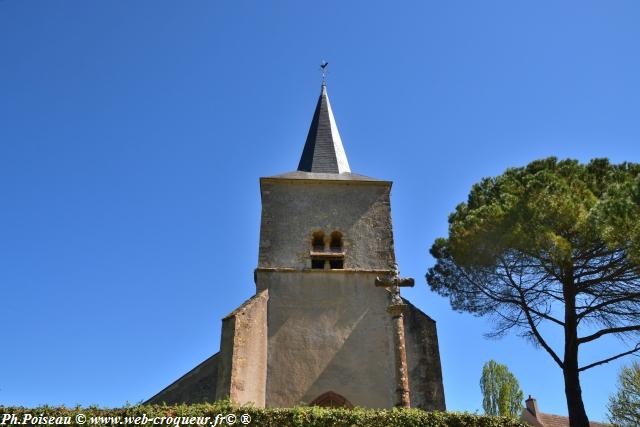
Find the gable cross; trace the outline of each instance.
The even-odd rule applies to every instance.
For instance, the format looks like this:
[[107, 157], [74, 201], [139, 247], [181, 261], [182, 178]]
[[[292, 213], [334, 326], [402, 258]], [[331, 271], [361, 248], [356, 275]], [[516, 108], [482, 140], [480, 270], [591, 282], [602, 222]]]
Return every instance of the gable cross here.
[[399, 272], [396, 264], [390, 275], [375, 278], [375, 286], [388, 288], [391, 294], [391, 300], [387, 308], [387, 312], [391, 314], [394, 338], [394, 351], [396, 378], [396, 407], [410, 407], [410, 397], [408, 379], [408, 370], [406, 356], [406, 349], [404, 337], [404, 327], [403, 314], [407, 306], [402, 299], [400, 295], [400, 287], [413, 287], [415, 282], [413, 278], [403, 278], [399, 277]]
[[378, 287], [384, 287], [389, 289], [392, 295], [392, 300], [387, 310], [391, 312], [393, 307], [400, 306], [399, 308], [406, 306], [400, 296], [400, 287], [413, 287], [415, 283], [414, 278], [403, 278], [399, 277], [399, 272], [396, 265], [390, 275], [375, 278], [375, 285]]

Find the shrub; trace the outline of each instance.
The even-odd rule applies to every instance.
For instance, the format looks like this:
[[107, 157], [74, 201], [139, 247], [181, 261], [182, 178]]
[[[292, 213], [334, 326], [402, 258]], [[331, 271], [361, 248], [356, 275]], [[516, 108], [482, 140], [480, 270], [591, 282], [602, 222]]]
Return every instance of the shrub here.
[[[285, 408], [271, 408], [263, 409], [250, 406], [238, 407], [231, 405], [227, 400], [210, 404], [178, 405], [138, 405], [119, 408], [77, 407], [73, 408], [44, 406], [35, 408], [13, 407], [0, 407], [0, 425], [39, 425], [54, 424], [55, 418], [67, 425], [91, 427], [102, 425], [155, 425], [181, 425], [201, 425], [221, 427], [231, 425], [226, 422], [235, 419], [234, 426], [244, 426], [242, 415], [247, 415], [252, 419], [248, 425], [274, 427], [291, 426], [332, 427], [385, 427], [389, 426], [400, 427], [426, 426], [431, 427], [526, 427], [525, 423], [513, 418], [475, 415], [467, 413], [437, 412], [428, 412], [418, 409], [388, 409], [380, 410], [357, 408], [352, 409], [338, 408], [305, 407]], [[229, 414], [233, 414], [231, 418], [225, 418]], [[7, 418], [16, 415], [13, 419]]]

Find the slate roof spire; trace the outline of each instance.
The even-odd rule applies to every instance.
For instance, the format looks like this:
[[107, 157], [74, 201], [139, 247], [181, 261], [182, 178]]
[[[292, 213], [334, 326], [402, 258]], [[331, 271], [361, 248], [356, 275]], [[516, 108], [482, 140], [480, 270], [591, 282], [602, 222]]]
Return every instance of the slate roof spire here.
[[319, 173], [349, 173], [350, 169], [346, 155], [330, 104], [326, 88], [326, 82], [323, 80], [321, 91], [316, 107], [305, 144], [297, 170], [301, 171]]

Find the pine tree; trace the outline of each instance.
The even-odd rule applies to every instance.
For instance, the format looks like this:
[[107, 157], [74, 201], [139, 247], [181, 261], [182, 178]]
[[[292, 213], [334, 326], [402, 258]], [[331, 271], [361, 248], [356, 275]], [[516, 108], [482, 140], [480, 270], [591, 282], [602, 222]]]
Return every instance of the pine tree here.
[[[584, 165], [577, 161], [549, 158], [532, 162], [525, 167], [509, 169], [500, 176], [483, 179], [472, 187], [467, 202], [459, 204], [450, 216], [448, 237], [436, 239], [430, 251], [436, 262], [426, 276], [432, 290], [449, 298], [453, 309], [492, 318], [494, 327], [491, 336], [498, 337], [513, 331], [546, 351], [562, 371], [566, 398], [571, 427], [589, 426], [579, 378], [587, 370], [640, 351], [639, 339], [640, 335], [640, 163], [611, 164], [607, 159], [595, 159]], [[611, 347], [611, 353], [596, 361], [584, 364], [579, 358], [579, 348], [603, 337], [619, 337], [622, 345]], [[555, 327], [565, 336], [562, 346], [553, 346], [546, 331]]]

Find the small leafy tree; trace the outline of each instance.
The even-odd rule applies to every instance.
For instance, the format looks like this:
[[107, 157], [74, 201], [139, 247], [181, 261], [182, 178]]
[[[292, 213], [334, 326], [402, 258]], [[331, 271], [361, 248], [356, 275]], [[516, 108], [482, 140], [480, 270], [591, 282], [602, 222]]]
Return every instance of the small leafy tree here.
[[631, 366], [622, 368], [618, 380], [618, 389], [617, 393], [609, 398], [609, 403], [608, 407], [609, 413], [609, 420], [616, 425], [626, 427], [635, 427], [640, 425], [640, 364], [634, 361]]
[[[428, 270], [427, 279], [432, 290], [449, 298], [453, 309], [493, 318], [495, 327], [491, 335], [500, 336], [512, 330], [546, 351], [562, 371], [571, 427], [589, 426], [582, 398], [580, 375], [584, 371], [627, 355], [640, 351], [640, 199], [640, 165], [632, 163], [612, 164], [606, 159], [596, 159], [585, 165], [573, 160], [549, 158], [532, 162], [525, 167], [508, 169], [502, 176], [484, 179], [473, 186], [466, 203], [461, 203], [450, 216], [448, 238], [437, 238], [430, 251], [437, 264]], [[627, 338], [626, 342], [631, 344], [600, 360], [583, 362], [579, 358], [579, 348], [603, 337]], [[564, 345], [554, 348], [545, 335], [549, 328], [557, 328], [564, 336]]]
[[493, 360], [491, 360], [484, 364], [480, 381], [480, 386], [483, 397], [483, 409], [487, 415], [515, 417], [519, 415], [522, 409], [522, 401], [524, 397], [523, 393], [515, 376], [509, 370], [506, 365], [500, 364]]

